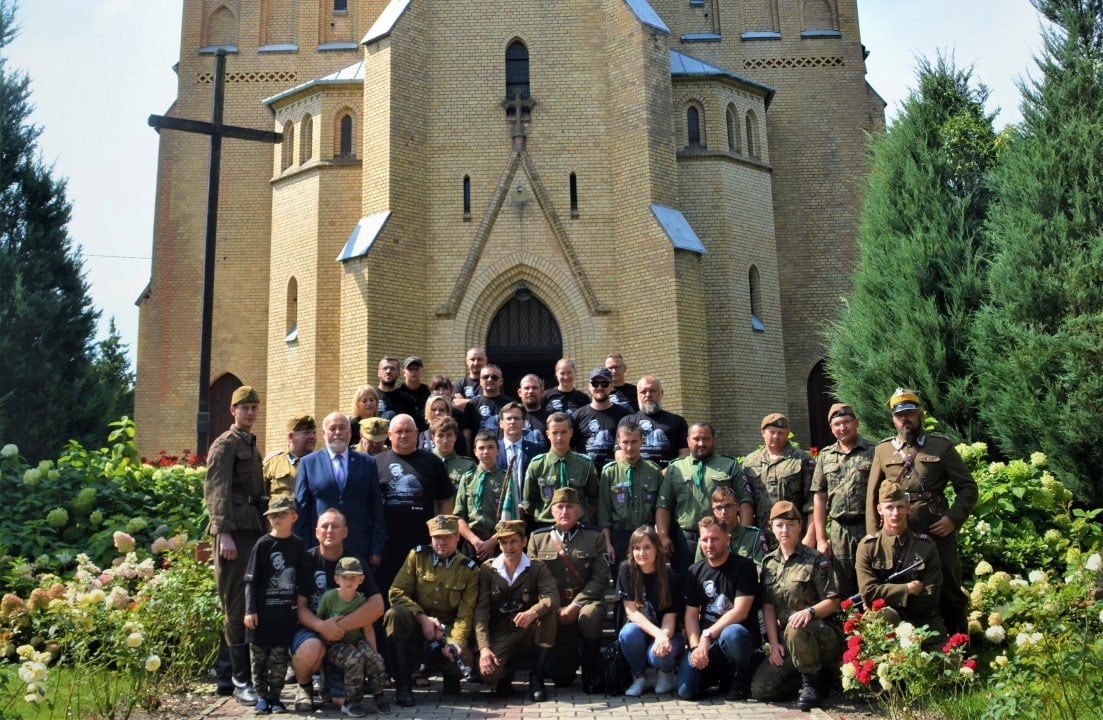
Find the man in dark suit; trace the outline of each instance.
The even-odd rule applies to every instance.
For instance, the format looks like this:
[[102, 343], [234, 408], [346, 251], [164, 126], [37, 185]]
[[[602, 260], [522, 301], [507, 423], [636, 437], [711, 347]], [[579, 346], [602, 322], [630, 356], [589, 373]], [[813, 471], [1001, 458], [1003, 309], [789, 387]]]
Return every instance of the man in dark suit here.
[[[497, 462], [503, 470], [508, 470], [510, 459], [516, 455], [511, 477], [514, 496], [513, 507], [520, 511], [523, 494], [523, 481], [527, 467], [532, 458], [542, 453], [544, 449], [535, 443], [523, 439], [526, 414], [524, 407], [519, 402], [508, 402], [499, 410], [499, 425], [501, 429], [501, 438]], [[524, 519], [515, 514], [511, 519]]]
[[360, 557], [368, 559], [374, 567], [381, 563], [385, 536], [381, 492], [375, 463], [368, 455], [349, 449], [351, 433], [348, 417], [339, 411], [326, 416], [323, 422], [325, 447], [302, 458], [299, 464], [295, 493], [298, 516], [294, 532], [310, 547], [316, 544], [313, 530], [320, 515], [329, 508], [339, 509], [347, 520], [348, 534], [345, 546], [348, 551]]

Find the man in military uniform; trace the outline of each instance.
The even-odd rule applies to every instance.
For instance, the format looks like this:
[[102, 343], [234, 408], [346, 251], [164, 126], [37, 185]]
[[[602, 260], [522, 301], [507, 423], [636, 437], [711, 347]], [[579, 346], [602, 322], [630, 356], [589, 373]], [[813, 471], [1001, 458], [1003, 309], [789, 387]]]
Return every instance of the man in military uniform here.
[[917, 627], [925, 626], [938, 633], [923, 644], [925, 650], [935, 650], [943, 646], [949, 635], [939, 611], [939, 601], [944, 579], [936, 543], [927, 535], [916, 533], [909, 528], [909, 514], [913, 511], [907, 499], [908, 494], [898, 483], [886, 481], [879, 484], [877, 512], [883, 520], [883, 528], [876, 533], [867, 536], [860, 542], [856, 559], [856, 569], [861, 596], [869, 613], [874, 600], [881, 599], [888, 604], [880, 611], [892, 625], [905, 620]]
[[803, 711], [822, 706], [825, 690], [824, 674], [837, 671], [842, 649], [842, 629], [834, 617], [839, 607], [834, 575], [828, 558], [815, 549], [801, 545], [800, 540], [803, 516], [791, 502], [779, 501], [772, 509], [770, 518], [772, 531], [780, 544], [764, 558], [761, 574], [764, 597], [763, 616], [770, 648], [769, 660], [761, 664], [752, 681], [752, 696], [762, 701], [773, 701], [793, 696], [799, 678], [801, 689], [798, 706]]
[[251, 684], [251, 670], [249, 648], [245, 639], [245, 570], [254, 544], [265, 533], [265, 525], [261, 515], [261, 505], [264, 488], [261, 457], [256, 447], [256, 437], [251, 432], [259, 410], [259, 395], [253, 387], [241, 386], [232, 393], [230, 412], [235, 420], [232, 426], [212, 442], [207, 455], [207, 472], [204, 483], [204, 499], [210, 518], [207, 531], [214, 539], [214, 570], [216, 585], [224, 615], [223, 632], [232, 667], [233, 695], [240, 704], [254, 705], [258, 698]]
[[[743, 506], [737, 501], [736, 490], [727, 486], [718, 486], [711, 492], [711, 510], [716, 522], [726, 529], [729, 535], [728, 553], [753, 560], [757, 569], [761, 570], [762, 562], [769, 549], [764, 533], [758, 528], [752, 525], [742, 525], [739, 510]], [[704, 559], [703, 549], [698, 542], [694, 562], [698, 562]]]
[[[911, 507], [908, 523], [913, 532], [929, 534], [937, 546], [943, 579], [940, 600], [940, 612], [950, 633], [967, 632], [967, 614], [969, 601], [961, 587], [962, 570], [957, 547], [957, 531], [974, 508], [979, 496], [977, 485], [949, 438], [944, 435], [924, 432], [924, 417], [918, 392], [897, 387], [889, 402], [898, 436], [883, 440], [876, 446], [867, 489], [866, 512], [867, 532], [874, 533], [877, 527], [877, 516], [874, 511], [879, 485], [889, 479], [901, 486]], [[945, 494], [947, 485], [953, 486], [955, 498], [951, 506]]]
[[484, 684], [495, 686], [495, 694], [501, 696], [512, 695], [512, 668], [514, 660], [528, 657], [530, 669], [528, 692], [533, 703], [546, 700], [545, 673], [551, 649], [555, 643], [557, 625], [555, 615], [560, 606], [558, 588], [551, 572], [542, 561], [529, 559], [525, 552], [525, 524], [523, 520], [504, 520], [497, 525], [495, 536], [502, 554], [480, 566], [479, 594], [474, 613], [474, 622], [481, 677]]
[[828, 411], [829, 428], [837, 441], [820, 451], [813, 475], [812, 486], [814, 507], [813, 512], [817, 538], [825, 535], [827, 517], [831, 519], [830, 537], [827, 546], [816, 545], [819, 551], [831, 558], [840, 595], [847, 598], [857, 592], [857, 581], [854, 569], [854, 559], [858, 544], [866, 533], [865, 512], [866, 493], [875, 444], [859, 434], [859, 421], [851, 405], [836, 403]]
[[572, 487], [561, 487], [555, 491], [551, 499], [551, 509], [555, 525], [534, 532], [529, 543], [528, 554], [531, 559], [544, 561], [555, 577], [561, 606], [557, 613], [558, 626], [552, 662], [554, 683], [559, 687], [566, 687], [573, 682], [575, 671], [581, 663], [583, 688], [588, 693], [595, 691], [599, 680], [601, 631], [606, 612], [604, 600], [611, 578], [611, 571], [604, 555], [605, 545], [602, 533], [578, 525], [582, 510], [578, 492]]
[[262, 469], [266, 498], [282, 495], [294, 496], [297, 468], [300, 458], [314, 451], [316, 439], [316, 423], [312, 415], [302, 415], [292, 418], [287, 424], [287, 449], [274, 451], [264, 458]]
[[360, 451], [373, 456], [385, 451], [390, 421], [384, 418], [376, 416], [374, 417], [364, 418], [359, 421], [360, 439], [358, 447]]
[[457, 518], [452, 515], [439, 515], [427, 521], [432, 544], [412, 549], [389, 587], [388, 598], [391, 606], [384, 615], [385, 634], [391, 646], [396, 686], [396, 704], [403, 707], [413, 706], [412, 681], [413, 663], [424, 651], [427, 643], [439, 644], [443, 658], [443, 694], [454, 695], [459, 693], [461, 673], [455, 661], [464, 651], [468, 638], [478, 591], [478, 565], [456, 551], [459, 540]]
[[769, 530], [769, 513], [775, 502], [788, 500], [807, 516], [806, 533], [803, 543], [814, 548], [816, 544], [811, 485], [815, 462], [807, 452], [788, 443], [789, 425], [786, 417], [779, 413], [771, 413], [763, 418], [760, 426], [764, 447], [749, 453], [742, 462], [747, 491], [754, 497], [754, 524], [765, 531], [771, 548], [777, 545]]
[[[681, 576], [693, 561], [699, 536], [697, 522], [711, 514], [710, 497], [715, 487], [737, 487], [743, 492], [746, 484], [737, 481], [743, 476], [738, 462], [729, 456], [715, 454], [715, 431], [708, 422], [697, 422], [690, 427], [687, 436], [690, 455], [673, 461], [669, 465], [660, 487], [656, 515], [656, 529], [667, 557], [671, 559], [671, 567]], [[753, 501], [748, 492], [740, 501], [750, 506]], [[671, 529], [671, 517], [677, 520], [677, 528]]]
[[642, 525], [653, 525], [662, 477], [662, 472], [658, 465], [641, 457], [642, 439], [642, 429], [634, 423], [627, 423], [617, 427], [617, 443], [619, 459], [607, 465], [602, 472], [599, 491], [598, 524], [604, 535], [611, 568], [627, 558], [628, 542], [633, 531]]
[[526, 471], [524, 494], [524, 508], [534, 527], [545, 527], [555, 522], [551, 509], [555, 490], [568, 487], [574, 489], [581, 499], [582, 520], [586, 521], [591, 515], [591, 507], [596, 508], [598, 501], [598, 477], [590, 458], [569, 449], [573, 432], [570, 416], [562, 412], [555, 412], [547, 418], [546, 431], [550, 446], [549, 452], [534, 457]]

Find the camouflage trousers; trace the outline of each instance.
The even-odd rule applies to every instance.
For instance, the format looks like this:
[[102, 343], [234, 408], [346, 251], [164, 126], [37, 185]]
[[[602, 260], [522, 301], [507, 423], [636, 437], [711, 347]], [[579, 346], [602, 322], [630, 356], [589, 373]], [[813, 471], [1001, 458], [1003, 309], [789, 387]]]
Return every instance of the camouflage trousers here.
[[382, 656], [365, 640], [360, 640], [355, 644], [340, 642], [329, 646], [326, 653], [326, 662], [342, 670], [344, 678], [344, 698], [349, 703], [358, 703], [364, 697], [365, 687], [372, 696], [383, 692], [387, 677]]
[[855, 562], [858, 544], [865, 535], [866, 531], [864, 520], [854, 523], [845, 523], [832, 518], [830, 530], [830, 538], [833, 568], [840, 600], [846, 599], [857, 593], [858, 589]]
[[265, 647], [252, 645], [252, 676], [254, 688], [260, 698], [278, 698], [284, 687], [287, 668], [290, 660], [290, 655], [288, 647]]

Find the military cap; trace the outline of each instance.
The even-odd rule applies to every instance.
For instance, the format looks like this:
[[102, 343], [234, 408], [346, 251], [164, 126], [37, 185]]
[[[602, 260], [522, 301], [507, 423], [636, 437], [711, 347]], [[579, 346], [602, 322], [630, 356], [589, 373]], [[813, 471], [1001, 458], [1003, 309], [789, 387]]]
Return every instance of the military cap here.
[[512, 535], [518, 535], [523, 536], [525, 533], [525, 522], [522, 520], [501, 520], [495, 527], [495, 537], [499, 538]]
[[828, 420], [829, 424], [834, 418], [847, 416], [852, 417], [856, 417], [855, 412], [850, 404], [836, 403], [830, 407], [828, 414]]
[[416, 365], [424, 367], [424, 364], [421, 358], [417, 356], [409, 356], [404, 360], [402, 365], [403, 369], [407, 369], [414, 365]]
[[281, 494], [272, 497], [269, 501], [268, 506], [263, 514], [267, 515], [290, 510], [293, 511], [296, 509], [295, 499], [289, 494]]
[[894, 392], [888, 403], [892, 413], [895, 414], [903, 411], [920, 409], [921, 403], [918, 392], [914, 390], [898, 387]]
[[454, 515], [438, 515], [427, 521], [430, 537], [450, 535], [458, 533], [458, 517]]
[[763, 418], [759, 429], [764, 429], [767, 427], [774, 427], [788, 429], [789, 427], [787, 419], [785, 416], [779, 413], [771, 413]]
[[591, 371], [589, 376], [589, 380], [592, 381], [599, 378], [612, 381], [612, 372], [604, 367], [598, 367]]
[[897, 483], [890, 481], [883, 481], [879, 488], [879, 502], [885, 503], [892, 502], [900, 502], [905, 501], [906, 497], [903, 488]]
[[564, 503], [581, 504], [579, 496], [576, 490], [570, 487], [556, 489], [553, 495], [550, 504]]
[[362, 564], [356, 557], [347, 556], [342, 558], [338, 561], [334, 576], [349, 575], [364, 575]]
[[306, 414], [291, 418], [286, 425], [289, 432], [299, 432], [312, 430], [316, 430], [316, 422], [312, 415]]
[[769, 518], [771, 522], [776, 519], [797, 520], [799, 523], [802, 519], [800, 512], [792, 502], [784, 500], [775, 503], [772, 507]]
[[389, 426], [389, 421], [381, 417], [370, 417], [359, 420], [359, 423], [362, 436], [373, 442], [383, 442], [387, 439]]
[[233, 392], [230, 405], [234, 406], [247, 403], [260, 403], [259, 395], [255, 388], [251, 386], [244, 385], [239, 387]]

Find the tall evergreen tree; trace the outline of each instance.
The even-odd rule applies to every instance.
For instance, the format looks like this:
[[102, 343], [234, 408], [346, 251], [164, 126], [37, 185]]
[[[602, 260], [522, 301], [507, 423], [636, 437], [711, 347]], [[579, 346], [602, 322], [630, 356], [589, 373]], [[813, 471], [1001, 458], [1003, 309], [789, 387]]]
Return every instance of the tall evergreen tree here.
[[994, 255], [990, 273], [991, 299], [976, 322], [975, 335], [981, 414], [1001, 448], [1010, 457], [1039, 449], [1046, 452], [1056, 473], [1090, 500], [1103, 501], [1103, 447], [1098, 426], [1103, 413], [1103, 0], [1034, 0], [1034, 6], [1055, 26], [1043, 31], [1043, 48], [1036, 61], [1042, 77], [1023, 87], [1022, 122], [1010, 140], [992, 180], [998, 199], [990, 212], [988, 232]]
[[870, 168], [859, 226], [859, 257], [850, 292], [837, 319], [826, 330], [829, 375], [834, 380], [836, 397], [855, 406], [864, 423], [876, 431], [892, 428], [884, 402], [899, 384], [919, 390], [929, 411], [948, 431], [974, 438], [978, 433], [968, 352], [969, 327], [984, 298], [984, 250], [980, 232], [990, 200], [983, 177], [995, 159], [996, 136], [983, 106], [988, 94], [984, 85], [974, 84], [971, 70], [956, 68], [952, 59], [940, 57], [933, 63], [921, 59], [917, 72], [917, 88], [910, 93], [892, 127], [871, 141]]
[[97, 343], [94, 361], [94, 374], [96, 387], [103, 396], [106, 417], [113, 420], [123, 416], [133, 417], [134, 407], [134, 381], [135, 377], [126, 354], [127, 347], [118, 331], [115, 318], [110, 317], [107, 337]]
[[67, 232], [70, 209], [63, 180], [55, 180], [36, 148], [40, 130], [29, 122], [31, 107], [28, 75], [10, 68], [3, 52], [17, 33], [14, 17], [17, 4], [12, 0], [0, 0], [0, 412], [4, 443], [15, 442], [25, 456], [36, 460], [55, 454], [69, 438], [102, 441], [106, 423], [101, 393], [96, 392], [93, 379], [93, 341], [99, 312], [91, 306], [80, 257]]

